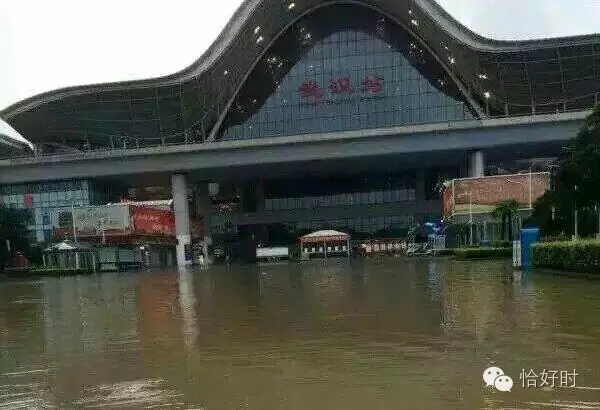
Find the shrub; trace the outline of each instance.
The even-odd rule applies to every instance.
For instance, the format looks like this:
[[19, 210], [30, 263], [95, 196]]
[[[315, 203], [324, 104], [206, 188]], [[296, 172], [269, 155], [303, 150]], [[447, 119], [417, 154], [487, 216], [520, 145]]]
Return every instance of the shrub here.
[[493, 248], [512, 248], [512, 242], [510, 241], [493, 241], [491, 245], [492, 245]]
[[489, 248], [458, 248], [454, 250], [454, 254], [457, 259], [487, 259], [504, 258], [508, 258], [512, 257], [512, 247], [505, 247], [497, 248], [491, 247]]
[[578, 273], [596, 273], [600, 274], [600, 241], [596, 240], [580, 240], [575, 242], [571, 241], [540, 243], [533, 245], [532, 250], [532, 261], [534, 267], [561, 270]]
[[555, 236], [546, 236], [541, 238], [541, 242], [561, 242], [568, 241], [568, 237], [565, 235], [559, 235]]
[[447, 249], [436, 250], [435, 253], [436, 256], [450, 256], [454, 254], [454, 249], [446, 248]]

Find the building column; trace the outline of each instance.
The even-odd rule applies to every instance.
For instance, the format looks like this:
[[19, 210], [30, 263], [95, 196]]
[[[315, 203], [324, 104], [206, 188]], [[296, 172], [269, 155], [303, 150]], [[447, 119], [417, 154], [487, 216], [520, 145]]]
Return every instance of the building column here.
[[477, 151], [469, 154], [469, 177], [484, 177], [484, 169], [485, 165], [484, 160], [484, 155], [482, 151]]
[[175, 217], [175, 222], [177, 243], [176, 247], [177, 259], [177, 266], [181, 268], [189, 264], [189, 261], [186, 261], [185, 254], [186, 245], [190, 245], [191, 241], [188, 203], [186, 177], [182, 174], [173, 174], [171, 178], [173, 205]]
[[259, 212], [264, 212], [265, 210], [265, 197], [264, 186], [265, 184], [263, 179], [259, 179], [256, 183], [255, 187], [256, 203], [256, 211]]
[[424, 169], [418, 169], [416, 172], [415, 198], [417, 202], [422, 201], [424, 201], [426, 197], [426, 185], [425, 178], [426, 178]]

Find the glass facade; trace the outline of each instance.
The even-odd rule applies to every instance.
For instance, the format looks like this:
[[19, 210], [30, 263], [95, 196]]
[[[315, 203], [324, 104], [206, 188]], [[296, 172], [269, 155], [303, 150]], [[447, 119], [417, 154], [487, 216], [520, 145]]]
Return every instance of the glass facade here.
[[416, 198], [416, 181], [414, 173], [405, 173], [407, 174], [379, 175], [375, 174], [343, 177], [313, 178], [278, 180], [269, 181], [265, 183], [265, 211], [289, 210], [314, 209], [336, 207], [347, 207], [363, 205], [372, 205], [403, 202], [414, 202]]
[[[419, 194], [417, 187], [419, 178], [416, 172], [406, 170], [401, 172], [365, 172], [360, 174], [309, 176], [297, 178], [272, 179], [251, 183], [255, 188], [248, 188], [254, 195], [242, 196], [242, 201], [248, 213], [259, 212], [258, 217], [250, 215], [247, 224], [257, 237], [261, 237], [263, 230], [268, 231], [267, 238], [262, 239], [265, 243], [276, 244], [293, 243], [302, 234], [321, 229], [335, 229], [350, 233], [354, 239], [373, 237], [404, 237], [415, 224], [426, 215], [420, 213], [417, 215], [407, 212], [409, 208], [413, 209], [418, 202], [424, 200], [424, 193]], [[260, 220], [271, 220], [279, 213], [286, 222], [282, 223], [261, 223]], [[210, 222], [214, 229], [218, 223], [217, 218], [212, 217]], [[331, 213], [341, 215], [336, 218], [331, 218]], [[322, 213], [325, 209], [330, 209], [327, 216]], [[402, 204], [412, 205], [403, 209]], [[258, 204], [264, 200], [264, 208]]]
[[223, 124], [221, 138], [227, 140], [293, 135], [309, 133], [340, 131], [463, 120], [476, 118], [454, 84], [449, 80], [440, 65], [401, 28], [375, 12], [349, 5], [341, 5], [321, 9], [295, 24], [273, 46], [251, 74], [231, 108]]
[[33, 223], [31, 227], [32, 239], [41, 243], [46, 243], [52, 241], [53, 229], [63, 224], [66, 215], [70, 216], [72, 207], [76, 207], [108, 202], [111, 198], [109, 186], [86, 180], [69, 180], [71, 181], [48, 182], [0, 186], [0, 200], [5, 206], [32, 210]]
[[340, 230], [352, 233], [356, 236], [356, 234], [371, 235], [387, 231], [398, 235], [405, 234], [415, 223], [415, 215], [395, 215], [393, 216], [361, 217], [340, 219], [336, 220], [313, 220], [301, 222], [297, 222], [292, 228], [300, 232], [306, 232], [324, 229], [333, 229]]

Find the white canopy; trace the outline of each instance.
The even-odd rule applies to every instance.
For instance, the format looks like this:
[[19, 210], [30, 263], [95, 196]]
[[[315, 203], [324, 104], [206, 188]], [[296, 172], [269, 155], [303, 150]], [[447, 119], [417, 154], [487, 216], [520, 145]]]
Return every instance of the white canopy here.
[[15, 144], [18, 146], [26, 146], [33, 150], [34, 150], [33, 144], [22, 136], [13, 128], [7, 123], [0, 118], [0, 141], [10, 146], [14, 146]]
[[66, 240], [59, 243], [54, 244], [45, 249], [44, 248], [44, 252], [69, 251], [90, 250], [90, 247], [81, 243], [77, 244], [68, 240]]
[[300, 242], [314, 242], [337, 241], [346, 241], [349, 239], [349, 235], [346, 233], [333, 230], [320, 230], [300, 237]]

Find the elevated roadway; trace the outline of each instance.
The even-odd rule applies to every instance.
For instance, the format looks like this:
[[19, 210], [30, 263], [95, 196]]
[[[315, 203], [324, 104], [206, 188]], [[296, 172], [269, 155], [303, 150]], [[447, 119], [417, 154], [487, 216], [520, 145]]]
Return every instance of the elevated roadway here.
[[204, 179], [219, 179], [228, 174], [238, 172], [245, 174], [270, 172], [274, 169], [304, 169], [308, 164], [325, 164], [338, 161], [346, 166], [368, 160], [378, 162], [378, 158], [393, 160], [396, 166], [421, 167], [431, 164], [454, 163], [460, 156], [473, 151], [482, 151], [489, 157], [523, 157], [556, 155], [565, 141], [576, 135], [589, 111], [575, 112], [412, 126], [284, 137], [156, 147], [149, 148], [99, 151], [82, 153], [14, 158], [0, 161], [0, 185], [41, 181], [87, 178], [148, 178], [153, 175], [169, 176], [174, 173], [190, 173]]

